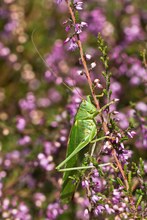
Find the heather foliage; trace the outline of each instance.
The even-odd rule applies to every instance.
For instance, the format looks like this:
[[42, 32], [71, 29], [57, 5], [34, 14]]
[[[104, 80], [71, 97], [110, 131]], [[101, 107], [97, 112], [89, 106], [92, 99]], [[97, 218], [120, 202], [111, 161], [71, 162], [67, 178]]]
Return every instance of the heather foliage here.
[[[1, 0], [0, 5], [0, 62], [1, 66], [0, 85], [0, 130], [1, 134], [0, 145], [1, 152], [0, 157], [0, 219], [13, 220], [39, 220], [100, 219], [147, 219], [147, 181], [147, 158], [146, 154], [147, 146], [147, 50], [146, 41], [147, 19], [147, 4], [146, 0], [138, 1], [119, 0], [117, 1], [99, 0], [82, 1], [78, 0], [51, 0], [37, 1]], [[70, 178], [76, 189], [72, 199], [67, 204], [59, 197], [62, 191], [63, 173], [67, 172], [55, 169], [66, 157], [67, 144], [70, 137], [70, 130], [74, 123], [74, 118], [81, 103], [89, 95], [92, 102], [99, 113], [94, 119], [96, 123], [98, 142], [89, 144], [76, 155], [75, 167], [79, 167]]]

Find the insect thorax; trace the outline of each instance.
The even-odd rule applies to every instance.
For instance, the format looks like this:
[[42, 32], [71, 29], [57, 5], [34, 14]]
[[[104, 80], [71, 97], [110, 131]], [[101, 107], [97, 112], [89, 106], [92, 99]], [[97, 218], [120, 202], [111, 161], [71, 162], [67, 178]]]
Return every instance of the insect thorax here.
[[96, 107], [90, 102], [85, 100], [83, 100], [79, 107], [79, 109], [76, 116], [76, 119], [80, 119], [82, 120], [86, 119], [90, 118], [88, 119], [93, 119], [94, 116], [97, 111]]

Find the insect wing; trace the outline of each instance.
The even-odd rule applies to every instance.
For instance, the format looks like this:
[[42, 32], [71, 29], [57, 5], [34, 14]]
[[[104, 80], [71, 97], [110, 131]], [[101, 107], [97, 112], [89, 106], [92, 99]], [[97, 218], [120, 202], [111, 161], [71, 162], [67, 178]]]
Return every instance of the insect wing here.
[[[84, 150], [81, 150], [87, 146], [95, 136], [96, 134], [96, 126], [94, 120], [76, 120], [71, 130], [68, 145], [66, 159], [67, 160], [66, 164], [66, 168], [74, 167], [77, 166], [78, 162], [82, 163], [84, 158]], [[65, 203], [69, 202], [72, 198], [75, 191], [77, 187], [77, 183], [74, 183], [74, 180], [68, 177], [75, 175], [76, 173], [76, 177], [78, 175], [77, 171], [75, 171], [71, 170], [73, 171], [68, 171], [64, 172], [63, 179], [63, 183], [62, 187], [61, 198]], [[73, 155], [71, 158], [69, 157], [72, 155]], [[80, 153], [80, 157], [79, 155]]]

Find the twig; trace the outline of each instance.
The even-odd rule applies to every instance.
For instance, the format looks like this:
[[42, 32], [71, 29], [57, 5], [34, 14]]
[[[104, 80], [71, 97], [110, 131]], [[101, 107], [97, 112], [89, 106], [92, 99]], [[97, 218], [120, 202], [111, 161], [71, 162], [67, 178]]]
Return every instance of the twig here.
[[[85, 71], [86, 76], [90, 89], [95, 105], [98, 110], [100, 110], [100, 105], [98, 99], [96, 97], [95, 91], [93, 89], [92, 82], [89, 71], [86, 60], [85, 58], [83, 49], [82, 44], [80, 39], [79, 34], [76, 34], [77, 38], [77, 42], [79, 49], [80, 54], [82, 63]], [[118, 158], [117, 157], [116, 151], [113, 147], [111, 141], [110, 144], [111, 145], [113, 150], [112, 149], [112, 154], [115, 160], [121, 174], [124, 180], [125, 185], [126, 187], [127, 192], [129, 188], [129, 186], [128, 181], [121, 164]], [[74, 25], [76, 24], [76, 20], [74, 12], [72, 8], [69, 0], [66, 0], [66, 1], [70, 15]], [[109, 131], [107, 124], [104, 120], [104, 117], [102, 112], [100, 113], [100, 117], [102, 124], [103, 129], [105, 133], [106, 135]], [[135, 207], [133, 203], [133, 198], [131, 197], [129, 198], [133, 208], [135, 211]]]

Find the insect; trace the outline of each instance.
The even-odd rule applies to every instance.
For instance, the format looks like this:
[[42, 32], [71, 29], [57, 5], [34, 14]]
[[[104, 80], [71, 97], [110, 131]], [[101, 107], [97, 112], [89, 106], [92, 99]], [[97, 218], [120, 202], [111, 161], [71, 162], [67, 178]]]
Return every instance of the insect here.
[[[73, 179], [69, 178], [76, 174], [78, 168], [76, 167], [78, 159], [79, 161], [80, 159], [81, 165], [84, 158], [84, 154], [83, 150], [89, 143], [93, 143], [100, 140], [107, 138], [107, 136], [102, 137], [98, 139], [93, 140], [97, 134], [97, 130], [95, 118], [99, 113], [109, 106], [109, 105], [114, 103], [114, 100], [104, 106], [98, 111], [94, 105], [92, 103], [90, 99], [90, 95], [89, 97], [88, 95], [87, 100], [83, 100], [79, 107], [79, 108], [75, 117], [74, 124], [71, 129], [67, 148], [66, 159], [59, 164], [56, 168], [59, 171], [64, 171], [63, 180], [63, 182], [61, 194], [61, 199], [65, 202], [67, 202], [71, 200], [76, 189], [77, 185], [78, 184], [73, 184]], [[35, 30], [34, 30], [31, 37], [33, 45], [36, 50], [36, 51], [42, 60], [45, 64], [55, 76], [56, 78], [56, 74], [51, 67], [48, 66], [48, 65], [41, 55], [34, 42], [33, 35], [34, 37]], [[63, 83], [68, 89], [72, 90], [67, 84], [63, 82]], [[65, 170], [60, 168], [64, 166], [65, 164]], [[87, 167], [82, 167], [82, 169], [87, 169]], [[81, 155], [78, 154], [81, 153]]]
[[[63, 177], [63, 181], [61, 194], [61, 198], [65, 203], [70, 201], [71, 200], [76, 189], [76, 184], [73, 184], [73, 179], [69, 178], [78, 172], [74, 168], [77, 164], [79, 158], [81, 163], [82, 162], [84, 158], [84, 154], [82, 151], [89, 143], [93, 142], [93, 143], [99, 140], [105, 139], [107, 136], [97, 139], [94, 140], [97, 134], [97, 130], [95, 118], [100, 112], [106, 108], [111, 104], [115, 102], [113, 101], [112, 101], [104, 106], [98, 111], [94, 105], [92, 103], [89, 96], [88, 95], [87, 100], [83, 100], [79, 107], [79, 108], [75, 117], [74, 123], [71, 129], [68, 142], [66, 157], [66, 159], [59, 164], [56, 168], [58, 170], [62, 172], [61, 167], [65, 166]], [[79, 153], [81, 153], [80, 157]]]

